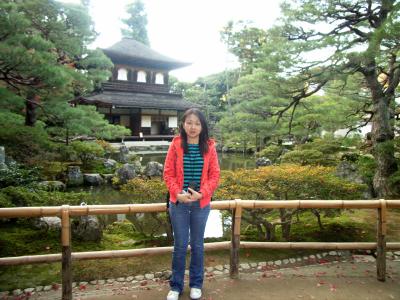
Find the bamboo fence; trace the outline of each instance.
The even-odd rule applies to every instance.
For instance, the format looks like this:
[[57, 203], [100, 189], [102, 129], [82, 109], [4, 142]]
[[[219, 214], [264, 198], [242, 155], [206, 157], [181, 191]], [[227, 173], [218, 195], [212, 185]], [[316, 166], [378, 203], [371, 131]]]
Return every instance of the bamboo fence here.
[[[232, 234], [230, 242], [205, 243], [205, 250], [209, 251], [225, 249], [230, 249], [230, 278], [239, 278], [239, 248], [288, 249], [309, 249], [348, 250], [353, 249], [376, 250], [377, 280], [386, 281], [386, 250], [400, 250], [400, 242], [386, 243], [387, 225], [387, 209], [400, 208], [400, 200], [303, 200], [269, 201], [234, 199], [236, 200], [216, 201], [211, 203], [211, 209], [232, 210]], [[307, 208], [372, 209], [377, 209], [377, 237], [376, 242], [367, 243], [363, 242], [334, 243], [330, 242], [252, 242], [240, 241], [240, 228], [243, 209], [271, 209], [274, 208], [282, 208], [303, 209]], [[72, 262], [80, 260], [100, 259], [121, 258], [169, 253], [173, 250], [173, 247], [163, 247], [123, 250], [86, 252], [71, 252], [71, 239], [70, 216], [122, 214], [166, 212], [166, 203], [154, 203], [152, 204], [97, 205], [80, 206], [34, 207], [0, 208], [0, 218], [36, 217], [49, 216], [58, 216], [62, 219], [61, 238], [62, 254], [57, 254], [11, 257], [0, 258], [0, 265], [15, 265], [39, 263], [62, 262], [62, 300], [72, 300]]]

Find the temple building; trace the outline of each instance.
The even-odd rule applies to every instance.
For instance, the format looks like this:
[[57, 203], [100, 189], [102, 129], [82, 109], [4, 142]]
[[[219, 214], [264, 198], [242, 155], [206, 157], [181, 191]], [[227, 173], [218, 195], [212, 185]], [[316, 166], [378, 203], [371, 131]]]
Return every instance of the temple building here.
[[110, 80], [102, 85], [102, 92], [77, 99], [77, 103], [95, 105], [100, 113], [104, 114], [111, 124], [118, 124], [130, 128], [133, 141], [140, 138], [155, 139], [170, 139], [179, 125], [178, 121], [182, 113], [188, 108], [199, 106], [183, 99], [182, 95], [170, 92], [169, 82], [169, 71], [189, 65], [189, 64], [172, 59], [154, 51], [147, 46], [133, 39], [124, 38], [109, 48], [102, 50], [113, 61], [114, 67]]

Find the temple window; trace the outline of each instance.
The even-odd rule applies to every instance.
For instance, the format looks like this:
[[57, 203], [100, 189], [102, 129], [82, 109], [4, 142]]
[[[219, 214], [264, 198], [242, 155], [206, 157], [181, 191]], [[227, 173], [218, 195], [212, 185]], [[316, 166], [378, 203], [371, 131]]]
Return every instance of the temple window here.
[[155, 80], [155, 84], [164, 84], [164, 75], [161, 73], [156, 73]]
[[128, 80], [127, 76], [128, 78], [128, 71], [126, 69], [122, 68], [120, 69], [118, 69], [118, 78], [116, 79], [121, 80], [127, 81]]
[[137, 82], [141, 82], [145, 83], [146, 81], [146, 72], [142, 70], [141, 70], [137, 72]]

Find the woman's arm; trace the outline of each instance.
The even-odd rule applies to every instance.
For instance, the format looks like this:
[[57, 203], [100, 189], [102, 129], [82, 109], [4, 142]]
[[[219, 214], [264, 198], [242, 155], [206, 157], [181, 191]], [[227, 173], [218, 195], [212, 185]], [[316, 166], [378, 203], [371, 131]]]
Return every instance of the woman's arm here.
[[180, 189], [177, 182], [176, 169], [176, 163], [177, 157], [176, 150], [174, 146], [174, 143], [171, 143], [169, 147], [165, 161], [164, 168], [163, 178], [171, 195], [175, 195], [176, 196], [180, 191]]
[[200, 193], [201, 193], [203, 197], [211, 197], [218, 186], [219, 181], [220, 177], [220, 170], [217, 153], [215, 147], [211, 147], [210, 151], [211, 151], [210, 155], [208, 173], [208, 180], [203, 183], [200, 189]]

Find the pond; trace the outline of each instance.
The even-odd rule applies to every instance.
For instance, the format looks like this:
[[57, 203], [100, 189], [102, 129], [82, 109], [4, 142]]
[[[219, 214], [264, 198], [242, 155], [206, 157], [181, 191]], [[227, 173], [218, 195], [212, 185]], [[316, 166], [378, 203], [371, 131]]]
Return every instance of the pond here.
[[[127, 204], [134, 203], [134, 199], [132, 199], [127, 195], [119, 191], [114, 189], [110, 186], [103, 186], [101, 187], [86, 187], [70, 189], [70, 191], [82, 191], [89, 192], [96, 201], [97, 203], [106, 204]], [[218, 153], [221, 170], [233, 170], [241, 168], [251, 169], [255, 168], [255, 161], [254, 156], [238, 154], [224, 154]], [[212, 210], [210, 213], [205, 232], [205, 237], [223, 237], [223, 229], [222, 216], [220, 210]], [[141, 164], [145, 165], [150, 161], [156, 161], [164, 164], [166, 153], [162, 153], [160, 154], [147, 154], [141, 155]], [[130, 220], [130, 217], [123, 214], [116, 215], [105, 215], [104, 218], [106, 225], [116, 221], [122, 221], [126, 219]]]
[[[242, 168], [247, 169], [255, 169], [255, 159], [253, 155], [232, 153], [218, 153], [218, 157], [220, 165], [221, 170], [234, 170]], [[156, 161], [163, 164], [167, 153], [160, 153], [158, 154], [147, 154], [139, 155], [142, 165], [146, 165], [150, 161]]]

